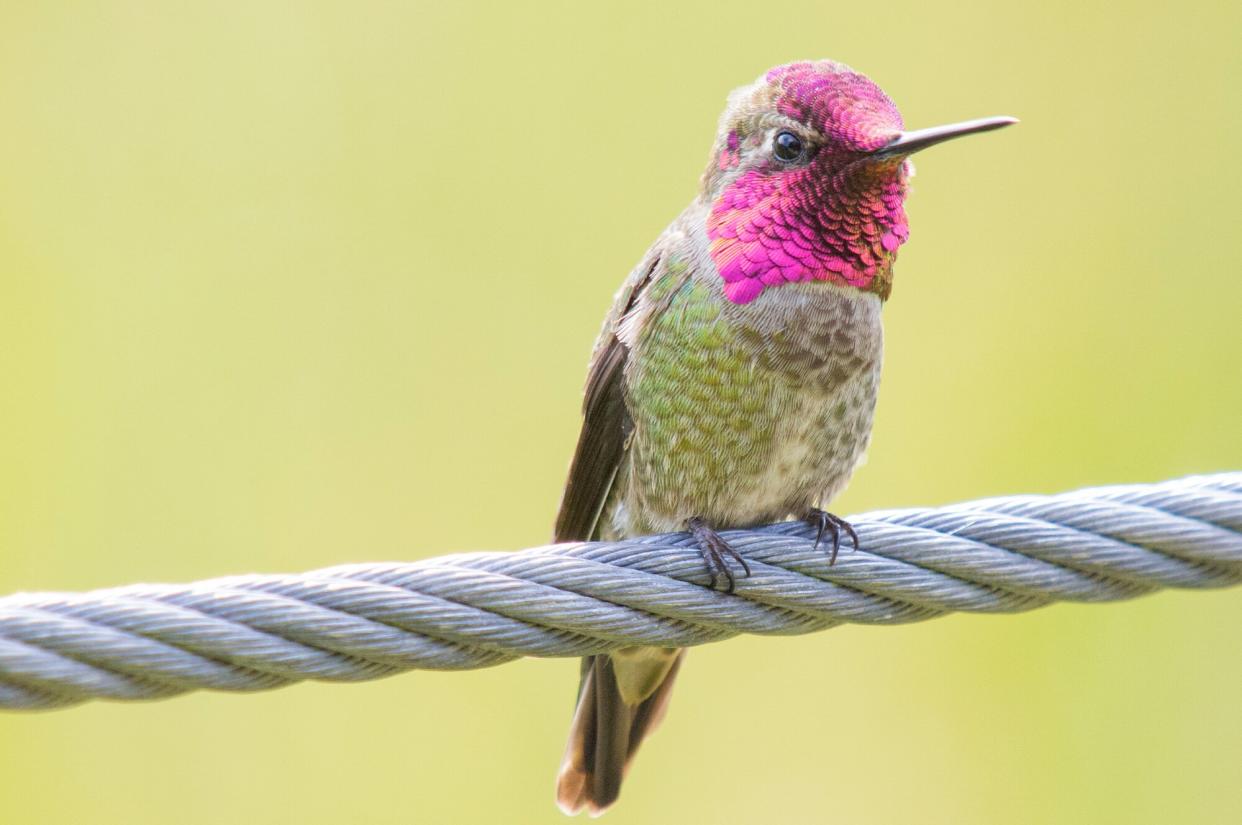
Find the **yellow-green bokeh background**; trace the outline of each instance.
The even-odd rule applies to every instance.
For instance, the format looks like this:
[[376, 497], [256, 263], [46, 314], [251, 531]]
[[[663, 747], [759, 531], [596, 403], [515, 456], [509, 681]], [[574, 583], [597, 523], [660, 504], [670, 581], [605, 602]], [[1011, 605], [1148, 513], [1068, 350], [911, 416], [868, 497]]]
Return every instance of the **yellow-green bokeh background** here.
[[[865, 70], [895, 98], [912, 127], [1006, 112], [1022, 125], [922, 155], [888, 322], [888, 355], [872, 456], [836, 509], [842, 512], [1242, 468], [1242, 268], [1239, 264], [1240, 13], [1236, 3], [973, 2], [605, 4], [2, 2], [0, 21], [0, 590], [81, 588], [525, 546], [546, 540], [573, 440], [586, 353], [617, 282], [693, 192], [725, 93], [778, 61], [831, 55]], [[1060, 606], [1017, 617], [954, 617], [905, 628], [844, 628], [812, 637], [737, 640], [693, 652], [666, 725], [639, 759], [612, 823], [1234, 823], [1242, 821], [1242, 591], [1164, 594], [1116, 606]], [[550, 792], [574, 693], [576, 662], [549, 659], [464, 674], [423, 673], [353, 686], [311, 684], [254, 696], [199, 694], [148, 705], [97, 704], [51, 714], [0, 714], [0, 823], [559, 823]]]

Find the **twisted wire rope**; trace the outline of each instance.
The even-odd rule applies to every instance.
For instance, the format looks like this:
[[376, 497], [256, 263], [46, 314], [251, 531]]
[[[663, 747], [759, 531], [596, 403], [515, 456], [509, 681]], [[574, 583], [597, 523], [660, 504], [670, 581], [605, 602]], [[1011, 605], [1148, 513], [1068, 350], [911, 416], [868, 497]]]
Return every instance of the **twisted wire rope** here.
[[511, 553], [462, 553], [415, 562], [350, 564], [297, 574], [232, 576], [184, 584], [140, 584], [81, 593], [22, 593], [0, 598], [0, 709], [48, 709], [95, 699], [149, 700], [194, 690], [257, 691], [305, 680], [359, 681], [415, 669], [457, 670], [493, 666], [524, 656], [579, 656], [631, 645], [694, 646], [742, 634], [804, 634], [843, 623], [896, 624], [923, 620], [955, 611], [990, 613], [1020, 612], [1057, 601], [1096, 602], [1130, 598], [1162, 588], [1220, 588], [1242, 582], [1242, 473], [1233, 472], [1155, 483], [1092, 488], [1050, 496], [1005, 496], [947, 506], [877, 511], [851, 518], [862, 549], [843, 551], [834, 567], [807, 524], [792, 522], [722, 533], [753, 570], [732, 595], [712, 590], [700, 553], [686, 534], [552, 545]]

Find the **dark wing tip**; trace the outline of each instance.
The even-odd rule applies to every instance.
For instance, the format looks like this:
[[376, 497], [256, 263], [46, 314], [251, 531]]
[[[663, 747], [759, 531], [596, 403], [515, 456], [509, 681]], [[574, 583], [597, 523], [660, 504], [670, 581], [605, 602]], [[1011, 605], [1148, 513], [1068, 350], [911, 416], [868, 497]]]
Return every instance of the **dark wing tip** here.
[[625, 444], [631, 425], [624, 398], [623, 373], [629, 349], [613, 336], [596, 363], [588, 382], [583, 425], [572, 462], [554, 529], [554, 541], [590, 540], [595, 533], [596, 524], [622, 460]]

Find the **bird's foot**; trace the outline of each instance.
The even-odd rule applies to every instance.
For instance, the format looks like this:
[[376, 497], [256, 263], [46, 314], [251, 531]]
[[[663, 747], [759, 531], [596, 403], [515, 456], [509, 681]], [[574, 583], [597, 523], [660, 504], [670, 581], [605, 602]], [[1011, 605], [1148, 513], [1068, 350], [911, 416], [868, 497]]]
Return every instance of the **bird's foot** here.
[[746, 576], [750, 576], [751, 571], [745, 559], [739, 554], [711, 527], [702, 518], [694, 517], [687, 520], [688, 531], [693, 535], [711, 576], [710, 587], [715, 590], [722, 576], [727, 583], [726, 592], [733, 593], [735, 588], [735, 577], [726, 560], [730, 558], [740, 564]]
[[837, 516], [818, 508], [811, 508], [803, 517], [804, 521], [817, 529], [815, 549], [819, 549], [826, 535], [831, 535], [832, 545], [829, 564], [834, 566], [840, 547], [843, 533], [849, 537], [854, 549], [858, 549], [859, 543], [857, 533], [851, 524]]

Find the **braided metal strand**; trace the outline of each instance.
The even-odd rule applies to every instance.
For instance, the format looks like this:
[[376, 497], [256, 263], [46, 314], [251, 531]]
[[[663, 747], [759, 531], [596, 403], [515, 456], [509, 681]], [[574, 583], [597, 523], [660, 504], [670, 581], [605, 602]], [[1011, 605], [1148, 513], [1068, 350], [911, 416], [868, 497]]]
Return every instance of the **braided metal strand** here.
[[1009, 496], [943, 507], [879, 511], [851, 518], [863, 549], [844, 553], [833, 567], [806, 524], [787, 523], [723, 533], [753, 568], [732, 595], [711, 590], [700, 554], [686, 534], [644, 537], [620, 542], [552, 545], [513, 553], [466, 553], [410, 563], [353, 564], [292, 575], [245, 575], [178, 585], [143, 584], [83, 593], [29, 593], [0, 598], [0, 708], [48, 709], [100, 698], [133, 700], [159, 698], [197, 689], [256, 691], [309, 679], [348, 681], [371, 679], [411, 669], [469, 669], [499, 664], [521, 656], [577, 656], [637, 644], [690, 647], [744, 633], [797, 635], [844, 623], [893, 624], [922, 620], [954, 611], [1014, 613], [1057, 601], [1095, 602], [1128, 598], [1162, 588], [1224, 587], [1242, 582], [1242, 473], [1226, 473], [1158, 483], [1095, 488], [1051, 496]]

